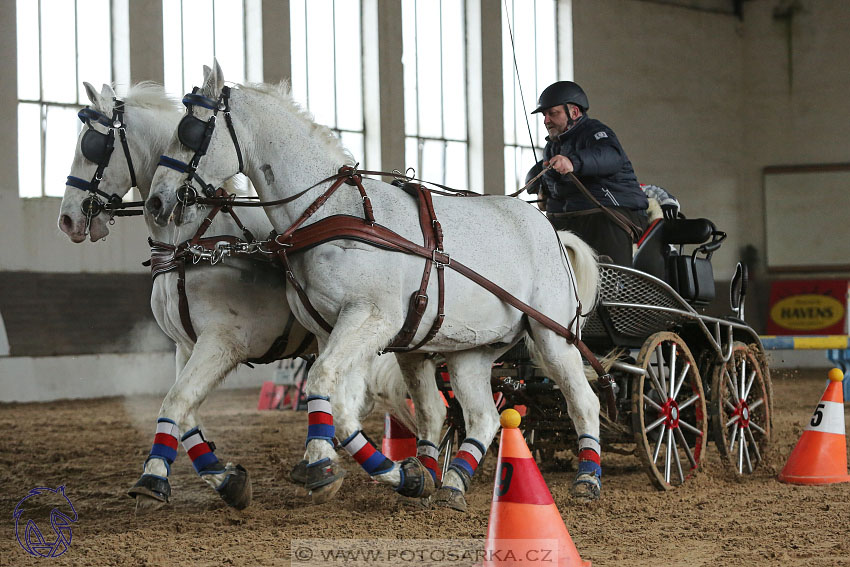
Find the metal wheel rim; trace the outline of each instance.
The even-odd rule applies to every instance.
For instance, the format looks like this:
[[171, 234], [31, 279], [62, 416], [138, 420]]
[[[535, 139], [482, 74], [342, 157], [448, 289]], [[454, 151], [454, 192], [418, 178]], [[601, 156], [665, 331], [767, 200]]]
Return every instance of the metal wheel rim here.
[[716, 445], [726, 465], [738, 476], [751, 475], [764, 462], [766, 449], [771, 436], [769, 390], [760, 364], [752, 350], [742, 343], [735, 343], [730, 361], [716, 366], [712, 389], [712, 426]]
[[661, 489], [668, 490], [679, 486], [692, 477], [698, 468], [706, 445], [708, 424], [703, 386], [695, 360], [683, 340], [674, 333], [664, 332], [654, 334], [645, 342], [637, 362], [648, 373], [636, 380], [637, 386], [633, 392], [633, 430], [638, 447], [638, 452], [654, 485]]

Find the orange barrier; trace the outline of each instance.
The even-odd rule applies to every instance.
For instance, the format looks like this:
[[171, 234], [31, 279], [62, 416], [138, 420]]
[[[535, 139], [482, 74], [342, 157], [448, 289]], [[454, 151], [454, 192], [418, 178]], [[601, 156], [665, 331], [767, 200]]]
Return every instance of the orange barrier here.
[[590, 567], [591, 562], [582, 560], [572, 540], [550, 493], [519, 429], [521, 418], [517, 410], [509, 409], [503, 412], [501, 418], [502, 430], [498, 456], [496, 477], [485, 549], [485, 566], [513, 565], [523, 562], [548, 560], [547, 564], [553, 564], [552, 560], [556, 558], [558, 567]]
[[847, 473], [847, 461], [842, 382], [844, 373], [839, 369], [835, 368], [829, 371], [829, 383], [810, 421], [778, 477], [781, 482], [797, 484], [815, 485], [850, 482], [850, 477]]

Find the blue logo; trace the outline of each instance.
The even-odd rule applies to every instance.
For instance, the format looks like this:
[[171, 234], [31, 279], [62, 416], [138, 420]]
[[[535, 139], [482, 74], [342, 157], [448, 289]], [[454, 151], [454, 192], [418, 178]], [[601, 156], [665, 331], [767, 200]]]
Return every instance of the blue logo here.
[[[72, 537], [71, 524], [78, 520], [77, 512], [65, 493], [65, 485], [54, 489], [42, 487], [32, 489], [17, 505], [13, 513], [16, 537], [20, 546], [31, 555], [37, 557], [57, 557], [66, 552], [70, 546]], [[36, 523], [37, 520], [43, 524], [48, 517], [53, 534], [43, 532]]]

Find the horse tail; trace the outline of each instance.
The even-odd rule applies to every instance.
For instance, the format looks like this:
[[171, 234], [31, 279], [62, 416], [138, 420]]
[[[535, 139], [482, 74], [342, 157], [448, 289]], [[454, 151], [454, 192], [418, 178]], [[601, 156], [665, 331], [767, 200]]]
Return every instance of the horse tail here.
[[371, 372], [367, 380], [367, 402], [374, 399], [374, 407], [370, 409], [391, 413], [400, 422], [412, 432], [417, 432], [414, 416], [407, 402], [407, 389], [398, 363], [394, 354], [386, 354], [375, 358], [371, 368]]
[[558, 236], [567, 253], [576, 278], [577, 290], [578, 297], [582, 307], [582, 313], [587, 314], [595, 307], [599, 282], [599, 273], [597, 256], [594, 250], [576, 235], [568, 231], [557, 231]]

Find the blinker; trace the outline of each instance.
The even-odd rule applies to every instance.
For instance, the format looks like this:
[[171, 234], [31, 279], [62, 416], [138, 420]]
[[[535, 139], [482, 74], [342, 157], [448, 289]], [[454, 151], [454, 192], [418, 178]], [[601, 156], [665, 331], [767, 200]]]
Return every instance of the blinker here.
[[186, 115], [181, 120], [178, 126], [178, 140], [186, 147], [194, 151], [199, 151], [203, 146], [207, 131], [207, 122], [192, 115]]
[[80, 144], [82, 155], [88, 160], [95, 164], [105, 167], [108, 163], [112, 152], [114, 148], [114, 136], [110, 134], [104, 134], [93, 129], [89, 129], [83, 136]]

